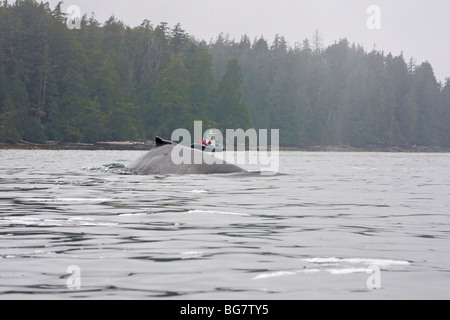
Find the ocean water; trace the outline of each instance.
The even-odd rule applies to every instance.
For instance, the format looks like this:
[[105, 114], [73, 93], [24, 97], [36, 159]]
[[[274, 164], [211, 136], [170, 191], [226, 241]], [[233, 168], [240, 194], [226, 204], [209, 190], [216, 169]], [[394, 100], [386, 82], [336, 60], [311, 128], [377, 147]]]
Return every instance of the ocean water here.
[[450, 154], [319, 153], [282, 152], [280, 156], [280, 174], [267, 176], [258, 174], [197, 176], [142, 176], [128, 174], [125, 167], [144, 153], [134, 151], [0, 151], [0, 299], [270, 299], [450, 299]]

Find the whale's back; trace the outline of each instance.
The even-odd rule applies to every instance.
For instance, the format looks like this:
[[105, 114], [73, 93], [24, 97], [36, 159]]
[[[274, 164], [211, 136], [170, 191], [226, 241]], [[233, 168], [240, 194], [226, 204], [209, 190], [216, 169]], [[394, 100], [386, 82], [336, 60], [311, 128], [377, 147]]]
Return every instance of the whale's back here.
[[[191, 156], [192, 164], [175, 164], [172, 159], [172, 151], [176, 145], [164, 143], [166, 144], [160, 144], [146, 154], [131, 165], [129, 168], [138, 174], [147, 175], [187, 174], [223, 174], [243, 172], [244, 170], [235, 165], [224, 162], [220, 163], [215, 163], [213, 157], [198, 150], [189, 148], [183, 147], [183, 152], [190, 152]], [[196, 154], [197, 153], [201, 153], [202, 158], [207, 160], [200, 164], [193, 164]]]

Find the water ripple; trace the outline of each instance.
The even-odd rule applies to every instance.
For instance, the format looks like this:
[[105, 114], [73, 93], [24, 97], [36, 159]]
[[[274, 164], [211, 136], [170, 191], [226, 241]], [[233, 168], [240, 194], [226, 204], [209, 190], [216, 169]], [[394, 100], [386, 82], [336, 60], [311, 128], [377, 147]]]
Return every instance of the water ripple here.
[[[449, 217], [450, 155], [421, 154], [281, 153], [281, 174], [270, 176], [255, 173], [227, 176], [138, 176], [126, 171], [126, 165], [139, 157], [140, 152], [40, 151], [0, 151], [0, 295], [5, 298], [141, 298], [231, 299], [390, 298], [448, 298], [450, 259], [450, 222]], [[81, 290], [70, 290], [67, 286], [68, 266], [78, 266], [81, 271]], [[372, 292], [366, 285], [374, 265], [381, 269], [382, 291]], [[421, 290], [411, 290], [412, 282]]]

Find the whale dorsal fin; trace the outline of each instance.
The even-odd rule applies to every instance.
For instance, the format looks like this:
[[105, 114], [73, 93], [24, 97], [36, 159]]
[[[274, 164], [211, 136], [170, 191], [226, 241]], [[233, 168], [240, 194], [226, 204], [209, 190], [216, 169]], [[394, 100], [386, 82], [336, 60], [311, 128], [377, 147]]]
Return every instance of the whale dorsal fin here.
[[173, 142], [166, 140], [163, 139], [159, 137], [156, 137], [156, 147], [160, 147], [164, 145], [169, 145], [173, 144]]

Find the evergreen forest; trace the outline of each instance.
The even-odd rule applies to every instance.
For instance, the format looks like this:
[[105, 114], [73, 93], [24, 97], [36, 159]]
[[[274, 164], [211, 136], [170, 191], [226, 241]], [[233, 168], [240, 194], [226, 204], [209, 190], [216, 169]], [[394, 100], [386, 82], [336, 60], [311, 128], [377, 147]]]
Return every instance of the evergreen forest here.
[[280, 35], [271, 40], [260, 37], [254, 39], [244, 36], [238, 41], [221, 34], [211, 42], [199, 40], [185, 31], [180, 24], [171, 27], [166, 23], [154, 24], [146, 19], [138, 27], [130, 27], [114, 16], [102, 24], [93, 17], [82, 17], [79, 30], [68, 28], [67, 17], [60, 4], [52, 9], [49, 4], [30, 0], [19, 0], [12, 3], [0, 2], [0, 142], [10, 143], [22, 140], [37, 143], [48, 141], [83, 142], [142, 140], [153, 140], [156, 135], [168, 138], [177, 127], [192, 130], [194, 120], [203, 120], [203, 128], [234, 129], [280, 129], [280, 145], [293, 147], [335, 145], [362, 146], [427, 146], [450, 147], [450, 78], [443, 84], [436, 79], [432, 66], [427, 62], [419, 63], [402, 55], [396, 56], [378, 50], [367, 51], [361, 46], [342, 39], [327, 47], [322, 44], [320, 33], [291, 45]]

